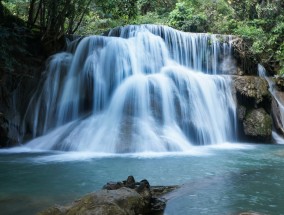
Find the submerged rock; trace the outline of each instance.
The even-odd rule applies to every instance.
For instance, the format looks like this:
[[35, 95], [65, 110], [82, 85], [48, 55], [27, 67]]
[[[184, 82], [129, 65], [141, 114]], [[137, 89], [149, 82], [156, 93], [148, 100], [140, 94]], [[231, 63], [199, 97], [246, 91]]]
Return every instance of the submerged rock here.
[[244, 130], [245, 134], [250, 137], [259, 138], [257, 139], [267, 140], [271, 137], [272, 131], [272, 119], [270, 115], [266, 113], [264, 109], [262, 108], [258, 108], [260, 109], [253, 109], [249, 111], [248, 112], [245, 117], [243, 122]]
[[125, 215], [162, 214], [166, 204], [164, 199], [159, 198], [160, 195], [171, 191], [178, 186], [155, 187], [153, 193], [152, 191], [149, 182], [145, 179], [139, 182], [135, 182], [134, 176], [129, 176], [126, 181], [120, 182], [109, 182], [105, 185], [102, 190], [89, 194], [74, 202], [68, 206], [56, 206], [39, 213], [39, 215], [74, 215], [78, 214], [83, 215]]

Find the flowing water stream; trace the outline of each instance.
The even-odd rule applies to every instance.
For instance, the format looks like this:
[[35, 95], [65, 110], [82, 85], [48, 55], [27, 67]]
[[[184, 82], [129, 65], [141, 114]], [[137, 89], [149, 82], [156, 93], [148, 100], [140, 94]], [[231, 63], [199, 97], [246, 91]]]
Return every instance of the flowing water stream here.
[[[269, 85], [269, 90], [272, 96], [276, 103], [279, 110], [279, 116], [280, 127], [283, 128], [284, 126], [283, 121], [284, 123], [284, 109], [283, 100], [279, 94], [280, 92], [276, 90], [276, 87], [274, 82], [271, 77], [269, 77], [267, 76], [267, 72], [263, 66], [259, 64], [258, 67], [258, 75], [261, 77], [265, 78]], [[279, 135], [276, 131], [273, 131], [272, 135], [276, 143], [283, 144], [284, 142], [284, 140], [283, 135]]]

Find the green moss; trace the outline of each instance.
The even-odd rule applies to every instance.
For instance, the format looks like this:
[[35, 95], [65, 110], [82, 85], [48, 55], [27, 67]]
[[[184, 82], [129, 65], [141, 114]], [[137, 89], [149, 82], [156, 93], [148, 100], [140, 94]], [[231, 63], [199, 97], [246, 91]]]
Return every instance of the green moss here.
[[267, 137], [271, 136], [272, 132], [272, 119], [270, 115], [266, 113], [264, 109], [262, 108], [258, 108], [260, 109], [253, 109], [248, 111], [246, 115], [243, 123], [244, 125], [244, 130], [246, 135], [254, 137]]

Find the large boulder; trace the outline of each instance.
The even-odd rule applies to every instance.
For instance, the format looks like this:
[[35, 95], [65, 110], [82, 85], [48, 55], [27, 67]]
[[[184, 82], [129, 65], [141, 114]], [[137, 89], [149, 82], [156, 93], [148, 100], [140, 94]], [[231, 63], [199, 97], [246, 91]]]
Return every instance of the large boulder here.
[[57, 207], [51, 208], [39, 214], [41, 215], [74, 215], [78, 214], [85, 215], [126, 215], [145, 214], [145, 208], [146, 204], [142, 196], [134, 190], [126, 187], [123, 187], [116, 190], [101, 190], [97, 192], [89, 194], [78, 200], [73, 203], [72, 205], [64, 207]]
[[158, 197], [177, 188], [177, 186], [155, 187], [151, 190], [149, 182], [145, 179], [139, 182], [135, 182], [134, 176], [129, 176], [126, 181], [118, 182], [109, 182], [103, 186], [103, 190], [98, 191], [87, 195], [67, 206], [56, 206], [39, 213], [39, 215], [91, 215], [135, 215], [162, 214], [165, 207], [165, 200]]
[[238, 76], [233, 78], [233, 84], [235, 91], [237, 103], [237, 113], [239, 121], [240, 135], [247, 140], [251, 140], [261, 142], [267, 142], [271, 139], [272, 135], [272, 118], [270, 114], [271, 112], [271, 95], [269, 91], [269, 86], [267, 82], [264, 78], [253, 76]]
[[243, 121], [244, 133], [249, 137], [256, 138], [265, 141], [265, 140], [269, 140], [271, 138], [272, 130], [272, 119], [270, 115], [266, 113], [266, 111], [262, 108], [258, 108], [260, 109], [253, 109], [248, 111], [245, 116]]
[[269, 90], [269, 86], [267, 82], [264, 78], [253, 76], [238, 76], [233, 79], [233, 83], [236, 91], [236, 95], [239, 103], [240, 103], [246, 106], [247, 106], [257, 107], [265, 105], [262, 103], [270, 103], [271, 98]]

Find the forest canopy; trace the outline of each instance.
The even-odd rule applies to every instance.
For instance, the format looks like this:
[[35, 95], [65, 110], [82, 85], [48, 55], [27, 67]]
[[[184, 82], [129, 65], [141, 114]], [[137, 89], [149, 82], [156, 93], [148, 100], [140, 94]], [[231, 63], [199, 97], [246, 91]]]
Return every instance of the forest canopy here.
[[170, 26], [182, 31], [199, 32], [206, 32], [220, 34], [229, 34], [241, 36], [246, 41], [247, 47], [247, 52], [253, 56], [257, 61], [265, 65], [269, 70], [275, 74], [284, 74], [284, 0], [154, 0], [55, 0], [0, 0], [1, 15], [8, 12], [12, 15], [16, 16], [26, 23], [26, 27], [41, 33], [43, 40], [51, 40], [58, 39], [64, 35], [77, 34], [81, 35], [100, 34], [111, 28], [122, 25], [133, 24], [161, 24]]

